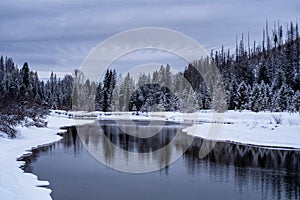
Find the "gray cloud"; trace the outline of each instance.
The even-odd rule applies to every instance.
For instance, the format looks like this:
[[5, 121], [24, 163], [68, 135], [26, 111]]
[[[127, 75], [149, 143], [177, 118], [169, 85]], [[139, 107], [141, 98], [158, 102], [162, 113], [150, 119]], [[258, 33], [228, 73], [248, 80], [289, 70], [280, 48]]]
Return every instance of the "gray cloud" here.
[[[260, 40], [266, 18], [271, 24], [279, 19], [283, 25], [292, 20], [299, 19], [300, 2], [296, 0], [259, 0], [251, 1], [241, 0], [237, 1], [231, 0], [214, 0], [162, 1], [156, 0], [152, 1], [138, 0], [127, 2], [119, 0], [115, 1], [105, 0], [101, 1], [67, 0], [42, 1], [26, 0], [1, 2], [0, 13], [0, 54], [12, 57], [20, 65], [26, 60], [34, 70], [46, 71], [50, 70], [61, 71], [72, 71], [80, 66], [85, 57], [95, 46], [108, 37], [118, 32], [133, 28], [149, 26], [155, 26], [173, 29], [184, 33], [193, 38], [205, 47], [209, 52], [211, 48], [219, 49], [223, 43], [228, 48], [233, 48], [235, 41], [235, 36], [250, 31], [251, 39]], [[160, 55], [145, 51], [137, 56], [140, 63], [140, 57], [145, 57], [145, 62], [158, 60], [164, 64], [169, 62], [170, 57], [166, 55], [165, 60]], [[122, 63], [131, 63], [126, 59], [121, 59]], [[159, 55], [156, 60], [153, 55]], [[130, 59], [135, 60], [131, 55]]]

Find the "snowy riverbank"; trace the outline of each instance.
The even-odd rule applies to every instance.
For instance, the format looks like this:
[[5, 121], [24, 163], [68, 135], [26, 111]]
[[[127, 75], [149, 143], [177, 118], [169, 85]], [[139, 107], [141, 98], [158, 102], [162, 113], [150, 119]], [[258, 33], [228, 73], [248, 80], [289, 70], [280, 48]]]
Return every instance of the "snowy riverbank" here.
[[20, 133], [15, 139], [11, 139], [0, 137], [0, 200], [20, 200], [18, 199], [26, 200], [44, 200], [51, 199], [50, 194], [52, 190], [42, 187], [35, 187], [38, 186], [45, 186], [50, 183], [47, 181], [42, 181], [38, 180], [36, 176], [28, 173], [24, 173], [19, 167], [24, 163], [16, 159], [20, 157], [25, 154], [29, 154], [31, 149], [38, 146], [51, 143], [59, 140], [62, 138], [56, 134], [64, 131], [59, 128], [65, 126], [70, 126], [75, 124], [74, 120], [55, 116], [48, 116], [48, 127], [44, 128], [28, 127], [22, 127], [20, 126], [16, 128]]
[[215, 136], [207, 134], [209, 129], [211, 125], [210, 123], [195, 124], [191, 127], [185, 128], [187, 129], [183, 130], [189, 134], [203, 138], [220, 141], [229, 141], [237, 143], [248, 144], [254, 145], [271, 147], [294, 148], [300, 148], [300, 117], [299, 113], [287, 113], [285, 112], [279, 113], [261, 112], [257, 113], [246, 111], [241, 112], [227, 111], [225, 118], [225, 122], [219, 135]]
[[[159, 120], [188, 123], [194, 125], [191, 127], [187, 127], [184, 131], [191, 135], [207, 139], [222, 141], [228, 141], [245, 144], [274, 147], [300, 148], [300, 113], [277, 112], [275, 113], [267, 112], [257, 112], [259, 113], [248, 111], [227, 111], [224, 116], [219, 119], [214, 114], [212, 111], [202, 111], [195, 113], [162, 112], [146, 113], [139, 113], [139, 115], [133, 115], [132, 112], [115, 112], [111, 113], [95, 112], [88, 113], [84, 112], [77, 112], [55, 111], [56, 115], [73, 117], [78, 118], [90, 118], [104, 120]], [[208, 134], [209, 129], [215, 121], [217, 123], [224, 123], [219, 134]]]
[[[188, 134], [204, 138], [222, 141], [229, 141], [241, 143], [265, 146], [279, 147], [300, 148], [300, 117], [299, 113], [277, 113], [263, 112], [257, 113], [246, 111], [241, 112], [229, 111], [225, 114], [224, 122], [221, 133], [216, 137], [207, 134], [208, 130], [211, 125], [213, 115], [211, 111], [204, 111], [196, 113], [152, 113], [136, 115], [132, 115], [132, 113], [110, 113], [92, 112], [94, 113], [78, 112], [53, 111], [51, 116], [48, 117], [48, 128], [24, 127], [16, 127], [20, 133], [16, 139], [9, 139], [0, 137], [0, 194], [1, 200], [12, 200], [17, 199], [30, 200], [51, 199], [50, 194], [52, 190], [42, 187], [35, 187], [43, 185], [44, 186], [50, 184], [46, 181], [39, 181], [35, 175], [31, 174], [25, 173], [19, 168], [23, 163], [15, 160], [25, 154], [28, 154], [30, 149], [37, 146], [54, 142], [62, 138], [56, 134], [63, 131], [58, 128], [65, 126], [70, 126], [76, 124], [72, 118], [86, 118], [91, 119], [112, 120], [122, 120], [126, 119], [139, 120], [159, 120], [190, 123], [194, 125], [183, 130]], [[219, 121], [214, 119], [213, 121], [219, 123], [224, 120]], [[91, 121], [83, 121], [85, 123]]]

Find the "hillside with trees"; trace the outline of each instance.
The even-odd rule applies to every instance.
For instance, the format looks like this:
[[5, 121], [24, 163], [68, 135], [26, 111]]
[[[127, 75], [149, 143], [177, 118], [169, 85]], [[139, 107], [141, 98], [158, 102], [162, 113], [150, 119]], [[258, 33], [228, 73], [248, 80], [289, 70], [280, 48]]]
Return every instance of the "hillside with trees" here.
[[[222, 47], [220, 51], [211, 51], [210, 57], [189, 64], [183, 71], [176, 74], [171, 74], [171, 65], [162, 66], [151, 74], [141, 74], [136, 81], [129, 73], [122, 77], [117, 75], [116, 70], [108, 69], [102, 81], [95, 83], [84, 79], [84, 74], [76, 69], [73, 76], [67, 75], [63, 78], [59, 78], [52, 72], [50, 78], [45, 82], [40, 80], [37, 73], [30, 70], [26, 61], [20, 70], [12, 59], [1, 56], [0, 63], [0, 131], [7, 133], [10, 137], [14, 137], [16, 133], [13, 127], [23, 121], [26, 125], [46, 126], [43, 116], [51, 109], [78, 110], [83, 108], [88, 111], [96, 110], [105, 112], [114, 111], [133, 111], [137, 112], [164, 111], [194, 112], [201, 109], [214, 109], [219, 106], [213, 104], [213, 98], [221, 98], [230, 110], [250, 110], [255, 112], [264, 111], [280, 112], [284, 111], [293, 112], [300, 112], [300, 41], [298, 25], [291, 23], [284, 28], [280, 25], [275, 25], [271, 31], [267, 23], [263, 33], [263, 39], [261, 43], [250, 42], [249, 37], [245, 39], [243, 35], [240, 41], [236, 41], [236, 49], [234, 54]], [[221, 73], [226, 95], [216, 94], [213, 84], [205, 82], [199, 71], [202, 65], [207, 66], [215, 65]]]

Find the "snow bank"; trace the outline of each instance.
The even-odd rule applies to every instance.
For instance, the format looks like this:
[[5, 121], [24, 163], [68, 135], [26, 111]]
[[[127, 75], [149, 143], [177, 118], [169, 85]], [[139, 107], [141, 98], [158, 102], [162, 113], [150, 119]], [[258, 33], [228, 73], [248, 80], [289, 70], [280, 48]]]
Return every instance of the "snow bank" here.
[[[300, 117], [299, 113], [285, 113], [287, 112], [278, 113], [262, 112], [256, 113], [248, 111], [239, 112], [231, 111], [227, 111], [225, 119], [225, 123], [222, 127], [221, 133], [217, 136], [208, 134], [208, 131], [212, 123], [195, 124], [191, 127], [184, 129], [184, 131], [191, 135], [207, 139], [221, 141], [229, 141], [238, 143], [272, 147], [295, 148], [300, 148]], [[202, 114], [204, 119], [209, 118], [207, 114]]]
[[[86, 113], [88, 112], [69, 112], [62, 115], [73, 116], [76, 118], [96, 118], [102, 120], [161, 120], [192, 124], [194, 125], [183, 130], [188, 134], [199, 137], [212, 140], [225, 141], [263, 146], [294, 148], [300, 148], [300, 113], [276, 112], [277, 113], [266, 112], [259, 112], [257, 113], [249, 111], [227, 111], [225, 114], [225, 118], [214, 118], [214, 112], [208, 110], [192, 113], [166, 112], [137, 113], [139, 114], [137, 115], [132, 112], [114, 112], [110, 113], [96, 112]], [[213, 123], [224, 123], [220, 134], [208, 134], [209, 129]]]
[[38, 186], [44, 186], [49, 185], [49, 181], [42, 181], [38, 180], [36, 176], [32, 174], [23, 172], [20, 168], [20, 166], [25, 163], [15, 160], [25, 154], [29, 154], [31, 148], [36, 147], [40, 145], [48, 144], [59, 140], [62, 138], [56, 134], [63, 131], [58, 129], [63, 126], [70, 126], [75, 124], [75, 120], [71, 119], [54, 116], [48, 116], [48, 127], [44, 128], [28, 127], [22, 127], [20, 126], [16, 128], [20, 133], [16, 139], [9, 139], [1, 137], [0, 138], [0, 200], [44, 200], [51, 199], [50, 194], [52, 190], [42, 187], [35, 187]]

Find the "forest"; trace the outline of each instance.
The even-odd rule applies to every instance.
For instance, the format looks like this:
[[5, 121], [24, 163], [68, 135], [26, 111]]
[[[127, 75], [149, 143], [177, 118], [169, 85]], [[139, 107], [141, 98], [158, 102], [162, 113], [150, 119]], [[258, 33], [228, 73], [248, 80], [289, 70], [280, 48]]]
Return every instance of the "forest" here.
[[171, 74], [171, 66], [167, 65], [162, 66], [151, 74], [141, 74], [136, 81], [129, 73], [121, 76], [113, 69], [108, 69], [102, 81], [97, 83], [82, 79], [83, 75], [77, 68], [72, 75], [67, 75], [63, 78], [58, 78], [53, 71], [50, 77], [46, 82], [39, 79], [37, 72], [31, 71], [27, 62], [20, 68], [14, 63], [13, 59], [1, 56], [0, 63], [0, 131], [6, 133], [11, 137], [15, 137], [16, 132], [14, 127], [22, 121], [25, 125], [46, 126], [43, 116], [48, 113], [49, 109], [78, 110], [82, 109], [90, 111], [96, 110], [105, 112], [116, 111], [134, 111], [138, 112], [161, 111], [169, 111], [192, 112], [203, 109], [214, 109], [218, 105], [213, 105], [214, 89], [205, 82], [199, 71], [199, 67], [215, 65], [219, 70], [222, 76], [222, 80], [225, 90], [224, 96], [219, 96], [230, 110], [250, 110], [256, 112], [263, 111], [280, 112], [284, 111], [291, 112], [300, 112], [300, 41], [298, 25], [292, 22], [284, 26], [275, 23], [271, 30], [266, 22], [261, 42], [250, 42], [248, 33], [246, 40], [243, 34], [240, 40], [236, 39], [236, 46], [234, 54], [229, 49], [225, 50], [223, 46], [219, 51], [212, 50], [209, 57], [196, 61], [185, 66], [184, 70], [175, 74]]

